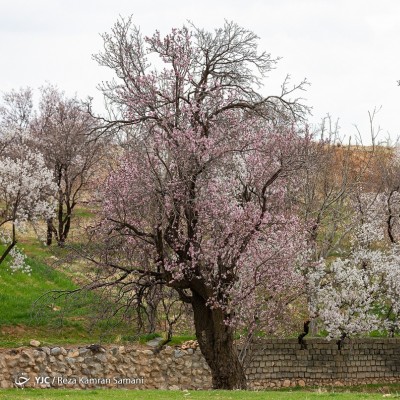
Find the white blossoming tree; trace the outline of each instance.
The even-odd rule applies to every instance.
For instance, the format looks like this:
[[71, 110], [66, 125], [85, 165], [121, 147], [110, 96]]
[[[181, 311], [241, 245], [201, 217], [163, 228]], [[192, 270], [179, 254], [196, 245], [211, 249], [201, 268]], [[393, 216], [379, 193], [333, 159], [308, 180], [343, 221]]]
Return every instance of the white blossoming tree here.
[[27, 222], [34, 221], [43, 218], [49, 218], [54, 213], [54, 197], [56, 189], [52, 172], [45, 167], [44, 159], [41, 154], [33, 152], [25, 146], [18, 146], [0, 157], [0, 238], [5, 246], [0, 256], [0, 265], [5, 260], [7, 256], [11, 256], [10, 267], [12, 271], [21, 270], [29, 273], [30, 269], [26, 264], [24, 255], [17, 248], [17, 233], [25, 228]]
[[389, 202], [390, 193], [364, 193], [359, 195], [353, 205], [356, 210], [353, 221], [355, 227], [351, 242], [351, 250], [346, 254], [331, 261], [326, 259], [319, 262], [316, 268], [307, 274], [310, 313], [312, 318], [318, 318], [323, 324], [328, 333], [328, 338], [338, 339], [339, 349], [345, 337], [368, 333], [375, 330], [386, 331], [391, 335], [400, 328], [400, 246], [389, 239], [387, 228], [388, 209], [399, 206]]

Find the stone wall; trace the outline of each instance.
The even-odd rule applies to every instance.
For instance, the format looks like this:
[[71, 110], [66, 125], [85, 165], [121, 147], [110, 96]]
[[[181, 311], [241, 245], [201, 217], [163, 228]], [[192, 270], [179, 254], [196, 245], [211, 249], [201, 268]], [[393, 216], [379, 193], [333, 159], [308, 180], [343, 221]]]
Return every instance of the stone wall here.
[[257, 388], [268, 387], [324, 385], [334, 385], [338, 386], [370, 383], [391, 382], [400, 382], [400, 339], [374, 339], [346, 340], [340, 351], [335, 341], [328, 341], [324, 339], [306, 339], [307, 349], [301, 349], [296, 339], [288, 340], [289, 339], [263, 341], [255, 345], [253, 349], [253, 355], [250, 366], [247, 371], [247, 375], [252, 387]]
[[[6, 388], [18, 386], [31, 387], [94, 388], [120, 388], [143, 389], [157, 388], [162, 389], [201, 389], [211, 388], [211, 379], [209, 369], [199, 350], [189, 349], [182, 349], [169, 347], [156, 355], [150, 348], [140, 347], [109, 346], [91, 350], [85, 347], [68, 349], [63, 347], [24, 348], [0, 351], [0, 388]], [[29, 381], [25, 382], [28, 377]]]
[[[199, 349], [185, 349], [168, 347], [156, 355], [150, 347], [107, 346], [103, 348], [82, 348], [47, 347], [8, 349], [0, 350], [0, 388], [19, 387], [107, 388], [124, 388], [143, 389], [148, 388], [171, 389], [209, 389], [211, 385], [210, 371]], [[250, 387], [255, 388], [319, 385], [344, 385], [400, 381], [400, 339], [368, 339], [345, 341], [343, 348], [339, 351], [335, 342], [313, 339], [306, 340], [307, 348], [302, 350], [295, 339], [262, 340], [254, 346], [251, 361], [247, 373]]]

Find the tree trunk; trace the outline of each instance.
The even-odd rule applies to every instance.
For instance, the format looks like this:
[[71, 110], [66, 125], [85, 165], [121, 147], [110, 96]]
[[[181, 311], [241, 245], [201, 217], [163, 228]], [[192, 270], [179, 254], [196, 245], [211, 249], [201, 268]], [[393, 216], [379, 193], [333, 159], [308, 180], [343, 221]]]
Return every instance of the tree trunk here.
[[49, 218], [48, 220], [47, 218], [47, 235], [46, 244], [47, 246], [51, 246], [52, 242], [53, 234], [53, 218]]
[[199, 343], [201, 351], [205, 358], [211, 370], [213, 389], [225, 389], [229, 390], [236, 389], [246, 389], [247, 387], [245, 374], [243, 368], [238, 359], [238, 353], [234, 342], [233, 329], [224, 323], [225, 315], [220, 309], [210, 309], [206, 304], [206, 300], [195, 292], [192, 292], [192, 303], [196, 333], [197, 339]]
[[59, 191], [58, 208], [57, 218], [58, 222], [58, 231], [57, 238], [58, 246], [60, 247], [64, 247], [65, 237], [64, 239], [63, 233], [64, 229], [63, 214], [63, 194], [61, 190]]
[[152, 303], [148, 303], [148, 314], [147, 312], [148, 326], [147, 333], [151, 334], [156, 332], [157, 324], [157, 307]]

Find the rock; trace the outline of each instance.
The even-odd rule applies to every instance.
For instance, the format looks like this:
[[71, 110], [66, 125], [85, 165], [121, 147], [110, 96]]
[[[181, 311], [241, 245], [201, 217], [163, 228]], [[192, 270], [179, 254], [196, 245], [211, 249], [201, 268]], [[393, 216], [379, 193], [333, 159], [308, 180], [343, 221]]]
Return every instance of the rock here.
[[79, 355], [79, 351], [77, 350], [70, 350], [68, 354], [68, 357], [73, 358], [78, 357]]
[[5, 381], [1, 381], [0, 384], [0, 388], [5, 389], [10, 388], [13, 386], [10, 383]]
[[91, 352], [90, 351], [90, 350], [86, 348], [80, 348], [79, 351], [79, 355], [85, 355]]
[[175, 350], [174, 352], [174, 356], [175, 358], [179, 358], [185, 355], [185, 353], [183, 351], [179, 350]]
[[180, 388], [176, 385], [171, 385], [173, 386], [169, 386], [168, 389], [171, 390], [180, 390]]
[[50, 348], [46, 347], [42, 347], [42, 350], [46, 353], [44, 354], [50, 355]]
[[290, 387], [291, 382], [289, 382], [291, 381], [287, 379], [283, 381], [283, 387]]
[[342, 382], [340, 381], [335, 381], [334, 384], [334, 386], [344, 386]]
[[163, 350], [163, 354], [170, 355], [172, 354], [174, 350], [173, 349], [171, 346], [165, 346], [165, 348]]
[[118, 347], [113, 347], [112, 349], [111, 347], [111, 351], [110, 349], [112, 355], [115, 356], [117, 356], [119, 354], [119, 350]]
[[62, 351], [60, 347], [57, 347], [53, 348], [50, 350], [50, 354], [54, 356], [57, 356], [61, 354], [62, 352]]
[[147, 342], [146, 341], [146, 345], [150, 346], [151, 347], [156, 347], [160, 344], [159, 343], [163, 341], [164, 339], [160, 337], [157, 337], [153, 339]]
[[97, 344], [92, 344], [88, 346], [87, 345], [87, 349], [91, 350], [94, 353], [104, 353], [106, 351], [101, 345]]
[[306, 385], [304, 380], [299, 380], [298, 382], [298, 386], [302, 387], [306, 387], [304, 386]]
[[185, 342], [184, 342], [181, 347], [181, 348], [185, 350], [188, 349], [195, 349], [199, 346], [197, 340], [190, 340]]
[[39, 347], [41, 343], [40, 341], [36, 340], [31, 340], [30, 342], [30, 346], [35, 347]]
[[19, 360], [16, 358], [10, 358], [6, 360], [7, 366], [11, 368], [15, 367], [19, 364]]

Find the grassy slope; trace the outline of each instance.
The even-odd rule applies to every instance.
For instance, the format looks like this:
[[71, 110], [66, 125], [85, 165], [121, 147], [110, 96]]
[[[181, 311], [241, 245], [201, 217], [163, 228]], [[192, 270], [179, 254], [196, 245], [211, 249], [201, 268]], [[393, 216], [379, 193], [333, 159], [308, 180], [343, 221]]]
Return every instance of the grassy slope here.
[[39, 296], [48, 291], [56, 289], [72, 289], [75, 285], [63, 274], [58, 272], [44, 264], [29, 258], [27, 263], [32, 267], [32, 273], [29, 275], [22, 273], [16, 273], [12, 274], [3, 267], [1, 269], [0, 280], [1, 278], [1, 286], [0, 301], [2, 305], [0, 309], [0, 320], [4, 325], [23, 324], [31, 325], [35, 323], [31, 318], [31, 305]]
[[74, 288], [74, 284], [64, 273], [60, 272], [33, 258], [28, 258], [27, 262], [32, 268], [31, 275], [18, 272], [11, 274], [6, 265], [0, 266], [0, 346], [18, 346], [26, 344], [33, 338], [46, 342], [53, 342], [59, 340], [67, 340], [71, 335], [76, 336], [77, 341], [82, 338], [79, 332], [78, 326], [68, 327], [64, 330], [57, 329], [53, 322], [58, 320], [57, 315], [61, 310], [60, 304], [50, 302], [35, 306], [34, 302], [45, 293], [52, 290], [66, 290]]
[[[131, 326], [113, 326], [106, 321], [95, 320], [96, 325], [93, 329], [89, 329], [94, 308], [103, 302], [96, 300], [96, 294], [92, 293], [70, 299], [62, 299], [54, 301], [49, 298], [43, 298], [39, 304], [34, 302], [47, 292], [54, 290], [69, 290], [76, 287], [74, 281], [84, 278], [85, 272], [79, 263], [57, 266], [57, 261], [65, 256], [68, 250], [59, 248], [55, 245], [48, 247], [41, 243], [33, 231], [20, 235], [18, 245], [28, 257], [27, 262], [32, 267], [32, 274], [17, 273], [11, 274], [6, 262], [0, 265], [0, 347], [13, 347], [27, 345], [31, 339], [38, 339], [43, 345], [80, 344], [99, 342], [128, 342], [135, 341], [139, 338], [131, 330]], [[81, 239], [82, 226], [93, 217], [93, 213], [80, 207], [77, 211], [77, 222], [73, 227], [71, 234], [72, 244]], [[173, 338], [172, 345], [177, 344], [189, 339], [194, 339], [194, 336], [181, 336]]]
[[[69, 290], [76, 287], [72, 279], [79, 273], [73, 265], [69, 270], [52, 266], [57, 259], [63, 257], [65, 250], [54, 245], [49, 248], [42, 244], [32, 230], [19, 237], [19, 246], [28, 257], [27, 262], [31, 267], [32, 271], [31, 276], [20, 272], [12, 274], [8, 268], [7, 261], [0, 266], [0, 347], [9, 347], [25, 345], [32, 339], [40, 340], [44, 344], [92, 343], [95, 339], [93, 333], [87, 331], [85, 314], [89, 312], [87, 308], [65, 313], [67, 301], [63, 300], [54, 301], [49, 298], [43, 298], [40, 304], [34, 304], [36, 300], [46, 293], [52, 290]], [[93, 216], [87, 211], [83, 209], [77, 212], [88, 218]], [[62, 322], [62, 329], [59, 328]]]

